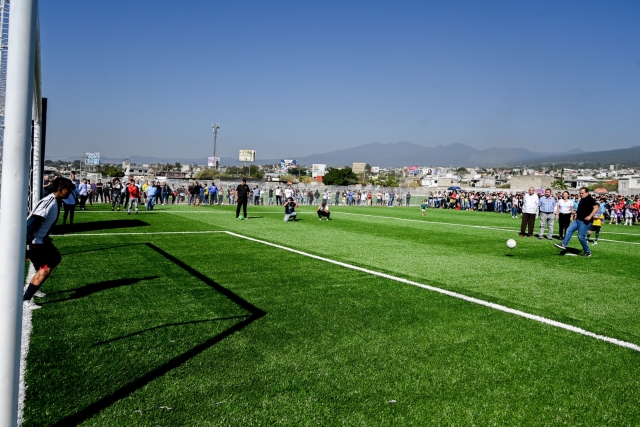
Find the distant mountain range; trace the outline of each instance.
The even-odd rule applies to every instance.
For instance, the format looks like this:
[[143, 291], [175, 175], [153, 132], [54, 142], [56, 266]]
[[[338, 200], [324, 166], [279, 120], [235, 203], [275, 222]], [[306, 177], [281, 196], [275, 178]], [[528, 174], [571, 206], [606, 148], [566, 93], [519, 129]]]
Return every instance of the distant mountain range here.
[[400, 142], [393, 144], [374, 143], [327, 153], [315, 154], [296, 159], [299, 163], [308, 165], [314, 163], [333, 165], [350, 165], [354, 162], [366, 162], [373, 166], [388, 167], [398, 167], [412, 165], [485, 167], [486, 166], [498, 166], [527, 163], [536, 158], [560, 156], [569, 154], [582, 153], [582, 150], [573, 150], [562, 153], [541, 153], [518, 148], [492, 148], [481, 150], [462, 144], [440, 145], [433, 147], [429, 147], [418, 145], [408, 142]]
[[[430, 166], [476, 167], [529, 165], [541, 163], [575, 163], [628, 164], [640, 163], [640, 146], [623, 149], [593, 152], [576, 149], [560, 152], [536, 152], [520, 148], [491, 148], [480, 150], [463, 144], [439, 145], [431, 148], [407, 142], [389, 143], [390, 144], [373, 143], [326, 153], [319, 153], [301, 157], [285, 157], [304, 165], [323, 164], [330, 166], [349, 166], [355, 162], [364, 162], [373, 166], [392, 167], [413, 166], [417, 165]], [[135, 155], [128, 158], [133, 164], [158, 163], [207, 164], [207, 158], [176, 158], [172, 159]], [[226, 166], [241, 165], [237, 158], [221, 158], [221, 164]], [[271, 164], [278, 163], [284, 158], [257, 159], [257, 164]], [[120, 163], [122, 159], [102, 157], [101, 161], [105, 163]]]

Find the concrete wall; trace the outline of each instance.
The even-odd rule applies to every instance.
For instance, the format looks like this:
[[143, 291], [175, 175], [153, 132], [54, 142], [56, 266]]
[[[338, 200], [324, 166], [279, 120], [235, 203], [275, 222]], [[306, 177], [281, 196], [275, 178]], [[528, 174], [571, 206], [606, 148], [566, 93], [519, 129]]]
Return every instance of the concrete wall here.
[[527, 175], [525, 176], [512, 176], [510, 184], [511, 184], [509, 191], [514, 192], [520, 192], [528, 190], [528, 188], [533, 187], [537, 189], [545, 189], [551, 187], [551, 183], [555, 180], [553, 177], [540, 175], [539, 176], [533, 175]]

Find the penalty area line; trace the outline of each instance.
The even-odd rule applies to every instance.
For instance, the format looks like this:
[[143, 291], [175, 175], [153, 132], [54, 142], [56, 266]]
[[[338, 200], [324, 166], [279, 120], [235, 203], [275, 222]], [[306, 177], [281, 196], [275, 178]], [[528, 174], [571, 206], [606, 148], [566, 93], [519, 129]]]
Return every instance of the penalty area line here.
[[[432, 221], [426, 220], [421, 220], [406, 218], [391, 217], [379, 215], [364, 214], [338, 211], [333, 211], [334, 214], [360, 216], [395, 220], [400, 221], [422, 223], [453, 226], [460, 227], [476, 228], [481, 229], [501, 231], [512, 233], [518, 232], [518, 228], [512, 228], [489, 226], [485, 226], [465, 224]], [[601, 239], [599, 240], [615, 243], [625, 244], [640, 245], [640, 242], [631, 242], [608, 239]], [[605, 234], [617, 234], [635, 236], [640, 236], [640, 234], [624, 233], [607, 233]]]
[[283, 246], [269, 242], [228, 231], [223, 232], [227, 234], [239, 238], [273, 247], [290, 252], [350, 269], [428, 290], [451, 297], [521, 317], [541, 323], [550, 326], [562, 329], [636, 351], [640, 352], [640, 346], [632, 343], [601, 335], [583, 329], [578, 327], [560, 322], [540, 316], [514, 309], [508, 307], [455, 292], [443, 289], [384, 273], [342, 262]]
[[51, 236], [58, 237], [71, 237], [94, 236], [120, 236], [143, 235], [172, 235], [176, 234], [180, 235], [189, 234], [207, 234], [222, 233], [226, 233], [226, 231], [220, 230], [206, 230], [202, 231], [188, 231], [166, 232], [152, 232], [148, 233], [140, 232], [116, 233], [92, 233], [70, 234], [55, 234]]

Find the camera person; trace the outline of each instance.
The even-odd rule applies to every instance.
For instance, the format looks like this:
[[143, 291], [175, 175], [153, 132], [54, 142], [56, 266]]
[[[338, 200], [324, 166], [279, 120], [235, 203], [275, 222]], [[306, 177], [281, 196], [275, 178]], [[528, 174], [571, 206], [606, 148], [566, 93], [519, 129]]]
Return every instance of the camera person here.
[[298, 221], [297, 217], [297, 213], [295, 212], [295, 208], [299, 207], [298, 206], [297, 202], [292, 198], [294, 197], [289, 197], [285, 203], [284, 206], [285, 209], [284, 222], [288, 222], [289, 218], [293, 218], [294, 221]]

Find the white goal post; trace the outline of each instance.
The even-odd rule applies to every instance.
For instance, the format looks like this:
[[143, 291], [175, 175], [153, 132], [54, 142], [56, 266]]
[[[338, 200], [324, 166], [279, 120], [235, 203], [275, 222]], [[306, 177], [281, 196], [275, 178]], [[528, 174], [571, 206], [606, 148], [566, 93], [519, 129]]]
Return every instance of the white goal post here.
[[[41, 109], [38, 13], [38, 0], [2, 0], [0, 12], [5, 19], [6, 6], [9, 6], [8, 45], [3, 31], [2, 49], [6, 49], [6, 87], [2, 111], [4, 118], [2, 157], [1, 185], [6, 190], [0, 193], [0, 289], [0, 341], [1, 345], [0, 364], [0, 426], [16, 426], [17, 422], [22, 315], [22, 293], [25, 277], [25, 252], [26, 216], [28, 209], [32, 131], [39, 137], [41, 116]], [[39, 197], [39, 184], [42, 180], [40, 170], [41, 151], [33, 155], [33, 182], [38, 184], [35, 196]]]

